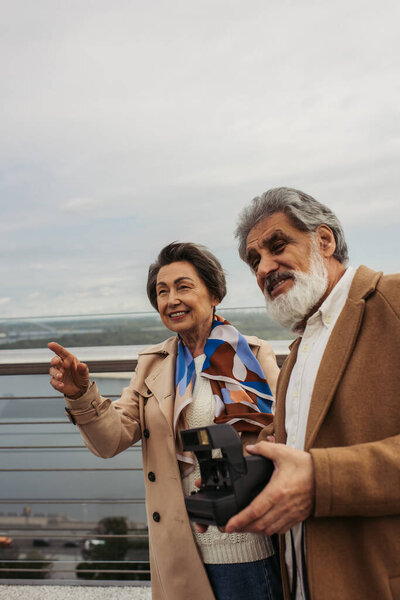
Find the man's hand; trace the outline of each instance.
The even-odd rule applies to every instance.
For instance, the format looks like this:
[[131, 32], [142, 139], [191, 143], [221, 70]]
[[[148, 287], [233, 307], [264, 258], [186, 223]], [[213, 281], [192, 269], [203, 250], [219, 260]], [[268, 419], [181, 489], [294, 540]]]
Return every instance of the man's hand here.
[[50, 384], [58, 391], [70, 398], [77, 398], [83, 395], [89, 387], [89, 370], [86, 364], [79, 361], [78, 358], [57, 343], [52, 342], [47, 345], [56, 355], [51, 362], [51, 367], [49, 372], [51, 376]]
[[270, 459], [274, 462], [275, 469], [269, 482], [260, 494], [243, 510], [229, 520], [225, 527], [225, 532], [245, 531], [268, 535], [279, 533], [284, 533], [296, 524], [306, 519], [312, 513], [314, 497], [314, 473], [312, 459], [309, 453], [280, 444], [273, 444], [265, 442], [261, 442], [253, 446], [247, 446], [247, 450], [252, 454], [258, 454]]

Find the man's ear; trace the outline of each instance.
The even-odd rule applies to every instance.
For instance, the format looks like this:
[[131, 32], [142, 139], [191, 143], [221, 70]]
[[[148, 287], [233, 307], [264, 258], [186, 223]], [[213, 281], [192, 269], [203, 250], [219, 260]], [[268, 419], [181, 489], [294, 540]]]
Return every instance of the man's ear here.
[[325, 258], [330, 258], [334, 253], [336, 249], [336, 243], [334, 235], [331, 229], [326, 225], [322, 223], [315, 231], [317, 244], [322, 256]]

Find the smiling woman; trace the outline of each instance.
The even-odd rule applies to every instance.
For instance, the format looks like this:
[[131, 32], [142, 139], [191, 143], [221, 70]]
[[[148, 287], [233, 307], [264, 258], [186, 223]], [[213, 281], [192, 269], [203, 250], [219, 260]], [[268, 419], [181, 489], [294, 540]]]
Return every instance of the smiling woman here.
[[88, 448], [95, 454], [106, 458], [121, 452], [142, 438], [143, 460], [146, 477], [146, 505], [150, 535], [152, 592], [154, 599], [200, 600], [242, 600], [247, 597], [257, 600], [278, 600], [282, 597], [278, 562], [269, 537], [248, 533], [225, 534], [213, 526], [201, 533], [189, 522], [183, 498], [196, 489], [195, 482], [201, 472], [195, 457], [183, 452], [179, 433], [183, 428], [205, 426], [214, 423], [232, 423], [241, 436], [243, 447], [269, 432], [265, 428], [271, 424], [273, 400], [278, 369], [272, 350], [266, 342], [255, 337], [246, 338], [228, 322], [215, 314], [215, 308], [226, 294], [225, 275], [219, 262], [206, 248], [190, 243], [172, 243], [163, 249], [149, 269], [147, 288], [148, 297], [166, 326], [177, 335], [140, 353], [136, 373], [118, 401], [113, 402], [101, 396], [95, 383], [91, 383], [87, 366], [55, 342], [48, 345], [56, 353], [50, 370], [52, 386], [66, 395], [67, 411], [72, 421], [76, 423]]

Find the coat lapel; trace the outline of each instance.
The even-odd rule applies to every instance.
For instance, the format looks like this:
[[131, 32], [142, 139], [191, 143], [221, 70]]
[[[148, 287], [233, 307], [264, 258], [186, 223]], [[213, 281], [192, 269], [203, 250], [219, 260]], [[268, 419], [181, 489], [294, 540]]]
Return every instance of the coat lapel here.
[[145, 387], [143, 390], [144, 396], [154, 395], [159, 405], [160, 409], [167, 421], [172, 431], [173, 429], [173, 417], [175, 393], [175, 368], [177, 343], [176, 338], [171, 338], [162, 344], [153, 352], [151, 348], [141, 354], [155, 354], [159, 356], [160, 363], [150, 370], [150, 374], [145, 378], [144, 383]]
[[305, 450], [309, 450], [313, 446], [316, 436], [329, 408], [350, 358], [361, 326], [365, 305], [365, 299], [369, 294], [374, 292], [381, 273], [376, 273], [365, 267], [360, 267], [354, 277], [347, 301], [341, 313], [331, 334], [320, 364], [313, 390], [308, 419], [305, 442]]
[[161, 367], [155, 373], [150, 375], [145, 379], [145, 383], [158, 401], [160, 408], [172, 430], [173, 426], [173, 416], [175, 392], [174, 387], [175, 359], [177, 358], [173, 355], [169, 354], [163, 361]]
[[311, 399], [305, 439], [305, 450], [309, 449], [313, 444], [317, 433], [325, 417], [351, 355], [360, 327], [365, 304], [363, 300], [356, 302], [348, 300], [332, 332], [322, 358], [320, 367], [318, 371]]

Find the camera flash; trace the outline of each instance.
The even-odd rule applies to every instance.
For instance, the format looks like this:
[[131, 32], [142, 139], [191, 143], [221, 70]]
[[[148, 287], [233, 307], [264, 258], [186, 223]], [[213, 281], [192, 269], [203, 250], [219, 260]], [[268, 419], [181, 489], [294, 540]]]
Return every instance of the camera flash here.
[[197, 432], [198, 434], [198, 440], [200, 445], [209, 445], [209, 439], [208, 434], [206, 429], [202, 429]]

